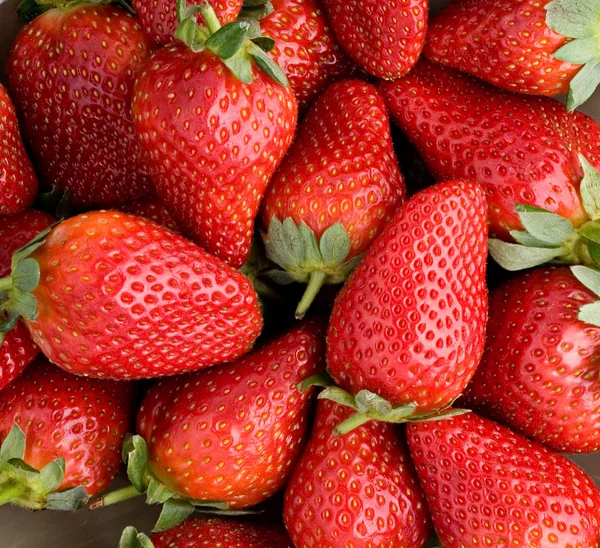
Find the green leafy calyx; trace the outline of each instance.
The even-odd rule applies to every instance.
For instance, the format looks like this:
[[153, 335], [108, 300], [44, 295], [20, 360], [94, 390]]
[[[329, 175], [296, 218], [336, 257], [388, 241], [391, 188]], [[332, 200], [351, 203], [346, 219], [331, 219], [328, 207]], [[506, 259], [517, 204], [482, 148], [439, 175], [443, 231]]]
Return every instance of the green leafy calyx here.
[[138, 533], [134, 526], [130, 526], [125, 528], [119, 541], [118, 548], [154, 548], [154, 545], [148, 536], [143, 533]]

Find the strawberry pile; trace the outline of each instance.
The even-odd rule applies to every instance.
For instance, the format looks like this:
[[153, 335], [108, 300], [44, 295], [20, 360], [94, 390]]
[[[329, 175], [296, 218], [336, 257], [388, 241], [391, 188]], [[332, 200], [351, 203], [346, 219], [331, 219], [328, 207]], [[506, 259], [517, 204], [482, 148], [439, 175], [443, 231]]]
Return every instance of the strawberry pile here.
[[[133, 499], [161, 508], [152, 532], [128, 527], [112, 534], [118, 548], [357, 548], [600, 547], [600, 487], [562, 453], [600, 453], [600, 123], [578, 110], [600, 82], [600, 0], [453, 0], [434, 16], [426, 0], [197, 0], [69, 1], [25, 0], [17, 10], [26, 23], [11, 48], [0, 98], [0, 502], [30, 510], [95, 511]], [[120, 489], [109, 486], [121, 470], [130, 482]], [[566, 105], [552, 97], [567, 93]]]

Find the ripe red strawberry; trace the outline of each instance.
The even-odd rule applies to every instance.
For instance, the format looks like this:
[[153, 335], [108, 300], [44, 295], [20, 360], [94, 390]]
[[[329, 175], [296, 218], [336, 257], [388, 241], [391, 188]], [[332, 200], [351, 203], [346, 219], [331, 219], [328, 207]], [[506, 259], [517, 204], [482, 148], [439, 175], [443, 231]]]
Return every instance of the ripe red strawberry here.
[[[291, 142], [296, 124], [297, 106], [292, 90], [284, 85], [287, 78], [262, 49], [248, 39], [249, 26], [246, 21], [221, 27], [209, 5], [205, 3], [201, 9], [210, 29], [209, 47], [194, 42], [197, 30], [192, 16], [182, 20], [180, 36], [188, 41], [159, 50], [149, 61], [136, 83], [133, 110], [135, 128], [148, 155], [148, 164], [157, 192], [184, 231], [205, 249], [235, 267], [240, 267], [248, 257], [258, 208], [268, 182]], [[191, 38], [184, 37], [186, 29], [191, 29]], [[253, 63], [263, 68], [257, 71]]]
[[[126, 379], [171, 375], [198, 369], [237, 358], [251, 348], [262, 327], [260, 308], [255, 291], [247, 278], [185, 239], [142, 219], [118, 212], [94, 212], [73, 217], [61, 223], [37, 243], [18, 255], [11, 277], [0, 280], [0, 287], [8, 290], [8, 298], [4, 305], [7, 310], [24, 316], [34, 340], [53, 363], [75, 373], [95, 377]], [[31, 291], [33, 296], [14, 302], [10, 295]], [[35, 285], [37, 272], [41, 280]]]
[[303, 121], [292, 147], [274, 176], [263, 201], [262, 222], [267, 232], [264, 236], [267, 256], [285, 270], [276, 274], [285, 280], [310, 284], [296, 312], [302, 318], [322, 284], [337, 284], [344, 281], [363, 253], [392, 216], [404, 197], [405, 187], [394, 152], [385, 102], [374, 87], [358, 80], [349, 80], [334, 84], [326, 90]]
[[0, 83], [0, 133], [1, 137], [0, 142], [0, 215], [12, 215], [21, 211], [30, 206], [34, 199], [38, 189], [38, 181], [32, 165], [23, 144], [20, 134], [14, 106], [5, 88]]
[[462, 70], [508, 90], [528, 94], [554, 96], [569, 92], [569, 109], [574, 109], [589, 97], [598, 83], [598, 77], [594, 73], [599, 54], [585, 47], [591, 42], [595, 43], [597, 30], [596, 22], [577, 0], [502, 0], [491, 3], [486, 0], [454, 0], [431, 21], [424, 53], [430, 59]]
[[386, 2], [350, 0], [324, 0], [324, 5], [328, 13], [332, 28], [340, 44], [355, 62], [370, 74], [383, 79], [395, 79], [403, 76], [410, 71], [419, 58], [425, 41], [429, 0], [393, 0]]
[[487, 292], [485, 280], [487, 248], [486, 243], [487, 228], [485, 202], [482, 191], [473, 183], [459, 181], [435, 185], [415, 195], [404, 205], [374, 242], [339, 294], [330, 319], [327, 343], [328, 371], [339, 386], [357, 397], [354, 406], [359, 412], [354, 419], [357, 423], [372, 419], [396, 421], [444, 409], [461, 393], [471, 378], [483, 352], [487, 311]]
[[32, 339], [27, 328], [23, 322], [19, 321], [13, 329], [3, 336], [3, 340], [0, 344], [0, 391], [12, 383], [25, 369], [29, 365], [39, 352], [39, 349]]
[[179, 227], [163, 203], [159, 198], [152, 196], [148, 196], [123, 205], [119, 209], [124, 212], [149, 220], [177, 234], [181, 234]]
[[423, 546], [428, 536], [427, 515], [422, 494], [404, 442], [400, 438], [393, 425], [372, 421], [339, 438], [333, 433], [334, 427], [349, 417], [350, 409], [322, 399], [318, 405], [316, 423], [308, 445], [295, 468], [286, 490], [284, 505], [284, 521], [296, 548], [351, 548], [355, 547], [418, 548]]
[[149, 54], [150, 42], [135, 19], [121, 9], [106, 5], [78, 4], [72, 7], [51, 9], [38, 17], [21, 31], [13, 46], [7, 66], [9, 88], [22, 123], [24, 137], [31, 147], [36, 166], [43, 181], [69, 191], [74, 204], [79, 206], [112, 205], [129, 201], [148, 192], [150, 183], [142, 164], [141, 149], [133, 133], [130, 104], [135, 73]]
[[[4, 440], [3, 449], [11, 452], [6, 458], [17, 458], [19, 462], [0, 460], [0, 489], [2, 503], [9, 502], [28, 508], [76, 509], [83, 499], [104, 489], [119, 471], [121, 444], [129, 425], [132, 408], [132, 385], [103, 380], [94, 380], [72, 375], [54, 367], [44, 359], [38, 359], [11, 385], [3, 391], [0, 400], [0, 439]], [[33, 474], [20, 466], [21, 462], [41, 472]]]
[[570, 461], [490, 421], [470, 413], [448, 419], [408, 425], [408, 436], [411, 453], [441, 545], [445, 548], [463, 548], [467, 546], [518, 546], [576, 548], [593, 548], [597, 546], [599, 534], [598, 520], [593, 514], [600, 503], [600, 493], [589, 477]]
[[[481, 362], [473, 379], [466, 392], [468, 407], [475, 406], [478, 411], [551, 448], [561, 452], [594, 452], [600, 450], [600, 413], [597, 406], [600, 395], [600, 382], [596, 362], [597, 349], [600, 345], [600, 330], [598, 326], [583, 320], [592, 303], [597, 303], [599, 297], [588, 289], [566, 268], [539, 269], [527, 272], [497, 288], [490, 295], [490, 315], [486, 348]], [[584, 314], [583, 319], [578, 319], [578, 313]]]
[[[311, 405], [311, 393], [298, 391], [298, 383], [309, 376], [323, 372], [324, 343], [319, 325], [311, 322], [301, 325], [264, 347], [231, 364], [182, 377], [161, 380], [148, 393], [138, 413], [137, 430], [139, 435], [131, 439], [124, 450], [128, 457], [129, 478], [139, 492], [147, 491], [148, 501], [180, 505], [179, 521], [160, 520], [154, 530], [163, 530], [173, 526], [194, 511], [193, 502], [199, 500], [224, 504], [230, 508], [246, 508], [264, 501], [283, 487], [301, 450], [305, 437]], [[105, 497], [109, 504], [123, 499], [118, 493]], [[164, 488], [169, 494], [157, 501], [155, 493]]]

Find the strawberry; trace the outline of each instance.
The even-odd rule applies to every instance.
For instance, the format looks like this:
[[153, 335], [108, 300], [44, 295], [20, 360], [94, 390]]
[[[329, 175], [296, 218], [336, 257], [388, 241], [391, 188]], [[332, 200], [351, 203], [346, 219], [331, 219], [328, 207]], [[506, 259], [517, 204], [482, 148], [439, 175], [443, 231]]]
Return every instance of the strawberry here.
[[149, 220], [177, 234], [182, 234], [176, 222], [171, 215], [160, 199], [150, 196], [122, 205], [119, 209], [124, 212]]
[[516, 546], [576, 548], [593, 548], [597, 546], [599, 533], [598, 519], [592, 515], [600, 502], [600, 493], [589, 477], [570, 461], [490, 421], [469, 413], [458, 417], [408, 425], [408, 438], [411, 453], [441, 545], [445, 548], [463, 548], [467, 546]]
[[[312, 400], [310, 392], [300, 392], [297, 385], [300, 381], [323, 370], [323, 342], [319, 326], [313, 322], [302, 324], [273, 342], [231, 364], [182, 377], [161, 380], [148, 393], [138, 413], [137, 426], [138, 436], [129, 439], [124, 448], [128, 461], [128, 471], [133, 487], [107, 495], [97, 506], [110, 504], [146, 491], [148, 503], [160, 502], [166, 504], [154, 530], [164, 530], [174, 526], [194, 511], [194, 504], [221, 504], [226, 508], [241, 509], [256, 505], [274, 494], [283, 487], [300, 452], [305, 437]], [[175, 520], [173, 508], [179, 509]]]
[[27, 328], [23, 322], [19, 321], [11, 331], [4, 335], [2, 342], [0, 344], [0, 391], [12, 383], [25, 369], [29, 365], [39, 352], [39, 349], [32, 339]]
[[11, 385], [3, 391], [0, 400], [0, 439], [4, 440], [0, 462], [0, 500], [28, 508], [76, 509], [87, 497], [104, 489], [119, 470], [121, 445], [129, 424], [132, 407], [132, 389], [130, 384], [78, 377], [53, 367], [44, 359], [38, 359]]
[[355, 547], [418, 548], [423, 546], [428, 535], [427, 515], [422, 494], [404, 442], [393, 425], [371, 421], [340, 438], [332, 432], [335, 426], [349, 417], [350, 409], [322, 399], [318, 405], [316, 423], [309, 442], [293, 472], [285, 493], [284, 510], [284, 521], [296, 548], [351, 548]]
[[254, 288], [245, 277], [185, 239], [147, 221], [118, 212], [93, 212], [69, 218], [15, 254], [11, 277], [0, 280], [0, 288], [7, 292], [3, 306], [13, 320], [19, 314], [23, 315], [35, 342], [52, 362], [74, 373], [95, 377], [129, 379], [170, 375], [189, 371], [235, 359], [249, 350], [263, 327], [260, 308]]
[[0, 83], [0, 133], [1, 137], [0, 142], [0, 215], [13, 215], [27, 208], [32, 204], [38, 189], [38, 181], [32, 165], [26, 152], [20, 134], [15, 109], [6, 89]]
[[492, 3], [485, 0], [454, 0], [431, 21], [424, 53], [431, 60], [465, 71], [507, 90], [528, 94], [552, 96], [569, 93], [567, 106], [571, 111], [588, 99], [600, 80], [596, 73], [600, 57], [596, 50], [597, 18], [600, 13], [600, 2], [593, 0], [584, 4], [578, 0], [502, 0]]
[[[511, 280], [491, 292], [487, 344], [482, 360], [466, 393], [467, 402], [482, 413], [555, 450], [562, 452], [594, 452], [600, 450], [600, 414], [598, 410], [600, 395], [600, 378], [597, 371], [596, 355], [600, 342], [600, 316], [594, 313], [598, 306], [598, 296], [583, 283], [600, 292], [600, 275], [582, 267], [574, 267], [576, 275], [566, 268], [534, 269]], [[597, 282], [596, 287], [585, 278], [578, 279], [581, 272]]]
[[353, 60], [367, 72], [379, 78], [388, 79], [400, 78], [409, 72], [417, 61], [423, 48], [427, 28], [428, 8], [429, 0], [394, 0], [387, 2], [348, 0], [323, 0], [333, 30], [340, 44]]
[[372, 85], [356, 80], [349, 80], [334, 84], [326, 90], [303, 121], [292, 147], [274, 176], [265, 196], [262, 213], [267, 256], [285, 270], [275, 274], [285, 282], [296, 281], [309, 284], [296, 313], [301, 318], [323, 284], [334, 284], [343, 282], [376, 236], [390, 219], [405, 195], [404, 182], [394, 153], [386, 107], [381, 96]]
[[148, 192], [150, 183], [142, 163], [141, 149], [133, 133], [130, 104], [135, 73], [149, 54], [151, 44], [135, 18], [118, 8], [105, 5], [77, 3], [46, 11], [23, 29], [14, 43], [7, 66], [7, 76], [10, 90], [23, 126], [23, 134], [30, 146], [41, 177], [45, 182], [69, 190], [74, 204], [78, 206], [112, 205], [129, 201]]
[[[284, 75], [268, 55], [248, 37], [250, 26], [245, 20], [221, 27], [210, 5], [205, 2], [200, 8], [186, 7], [184, 0], [179, 10], [183, 17], [177, 35], [186, 42], [161, 49], [153, 55], [136, 82], [133, 109], [135, 128], [148, 155], [148, 165], [158, 194], [184, 231], [205, 249], [235, 267], [240, 267], [248, 257], [259, 204], [271, 176], [291, 143], [297, 119], [296, 101]], [[211, 34], [206, 43], [198, 42], [198, 33], [193, 14], [201, 9]], [[262, 69], [255, 70], [254, 62]]]
[[457, 181], [435, 185], [413, 196], [399, 211], [373, 243], [339, 294], [330, 319], [327, 343], [328, 371], [339, 386], [357, 397], [332, 388], [320, 394], [354, 407], [359, 413], [337, 429], [342, 433], [371, 419], [397, 422], [429, 415], [444, 409], [461, 393], [471, 378], [483, 352], [487, 309], [487, 292], [485, 278], [487, 252], [485, 203], [481, 189], [474, 183]]

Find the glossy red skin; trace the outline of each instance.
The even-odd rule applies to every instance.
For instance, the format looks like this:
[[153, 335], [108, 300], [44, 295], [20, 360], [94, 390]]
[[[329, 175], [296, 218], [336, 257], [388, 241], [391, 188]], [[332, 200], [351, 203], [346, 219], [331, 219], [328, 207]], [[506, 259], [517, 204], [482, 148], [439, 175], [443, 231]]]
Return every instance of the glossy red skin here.
[[330, 84], [345, 77], [349, 77], [355, 70], [354, 65], [338, 44], [320, 4], [315, 0], [272, 0], [273, 13], [260, 20], [262, 34], [272, 38], [276, 41], [275, 46], [269, 53], [285, 73], [296, 96], [300, 113], [304, 112], [326, 88]]
[[370, 74], [383, 79], [395, 79], [403, 76], [410, 71], [417, 61], [423, 48], [427, 29], [428, 10], [429, 0], [390, 0], [383, 2], [376, 0], [324, 0], [324, 5], [327, 11], [331, 26], [340, 44], [353, 60]]
[[264, 347], [229, 365], [204, 371], [185, 377], [162, 380], [152, 388], [146, 397], [138, 414], [138, 433], [145, 438], [148, 447], [150, 468], [159, 480], [175, 492], [196, 499], [226, 502], [232, 508], [247, 508], [264, 501], [283, 487], [302, 448], [305, 437], [314, 391], [298, 392], [297, 383], [324, 370], [324, 343], [318, 325], [306, 322]]
[[304, 221], [319, 240], [324, 231], [340, 221], [351, 238], [351, 249], [348, 260], [365, 251], [392, 216], [404, 198], [406, 190], [393, 148], [387, 111], [383, 98], [372, 85], [356, 80], [348, 80], [331, 85], [323, 94], [301, 123], [293, 144], [273, 178], [263, 201], [262, 224], [268, 229], [272, 217], [282, 221], [291, 217], [298, 227]]
[[[164, 45], [168, 44], [176, 40], [174, 35], [178, 25], [176, 13], [177, 0], [132, 0], [132, 5], [139, 17], [144, 30], [155, 42]], [[242, 0], [211, 0], [210, 3], [222, 24], [233, 22], [237, 17], [242, 7]], [[190, 0], [186, 5], [201, 5], [204, 0]], [[201, 15], [197, 13], [196, 18], [198, 23], [204, 26], [204, 21]]]
[[598, 540], [598, 524], [593, 512], [600, 502], [600, 493], [590, 478], [569, 460], [542, 447], [499, 425], [471, 413], [449, 419], [409, 424], [407, 428], [410, 450], [441, 545], [445, 548], [463, 548], [467, 546], [517, 546], [543, 548], [554, 546], [565, 548], [596, 548]]
[[597, 357], [600, 346], [600, 329], [579, 320], [576, 315], [581, 306], [595, 302], [598, 298], [577, 280], [568, 268], [539, 268], [524, 273], [492, 291], [490, 295], [490, 315], [485, 353], [475, 375], [466, 392], [466, 407], [475, 406], [479, 412], [559, 452], [594, 452], [600, 450], [600, 379], [598, 374]]
[[[587, 220], [579, 193], [579, 185], [582, 173], [570, 127], [576, 123], [574, 117], [566, 113], [564, 105], [551, 99], [527, 97], [507, 93], [477, 81], [468, 75], [423, 60], [408, 76], [395, 82], [383, 83], [380, 87], [392, 116], [420, 152], [435, 177], [439, 180], [466, 178], [480, 182], [484, 186], [489, 209], [490, 234], [510, 240], [509, 230], [523, 230], [515, 208], [518, 203], [538, 206], [568, 217], [576, 227]], [[587, 125], [598, 123], [590, 120]]]
[[31, 338], [28, 330], [23, 322], [19, 321], [15, 327], [9, 332], [4, 335], [4, 339], [0, 346], [0, 390], [2, 390], [14, 381], [25, 369], [29, 365], [39, 352], [38, 348]]
[[238, 272], [205, 252], [189, 241], [143, 219], [116, 212], [93, 212], [70, 218], [54, 228], [44, 244], [32, 255], [40, 264], [41, 280], [34, 292], [38, 305], [38, 321], [27, 323], [32, 336], [46, 356], [55, 364], [77, 374], [121, 380], [172, 375], [195, 370], [235, 359], [248, 351], [261, 331], [263, 323], [258, 299], [251, 283]]
[[238, 522], [216, 518], [201, 518], [188, 520], [177, 526], [167, 531], [153, 534], [151, 539], [155, 548], [214, 548], [217, 538], [219, 548], [293, 548], [288, 536], [282, 531], [277, 528], [253, 523]]
[[370, 422], [343, 436], [336, 436], [333, 431], [336, 426], [352, 414], [352, 410], [327, 400], [319, 400], [316, 421], [310, 440], [289, 481], [284, 500], [284, 521], [296, 548], [418, 548], [423, 546], [428, 536], [427, 513], [423, 497], [405, 444], [394, 425], [384, 423]]
[[181, 235], [181, 231], [166, 207], [160, 199], [154, 196], [148, 196], [121, 206], [119, 210], [151, 221], [177, 234]]
[[119, 383], [103, 380], [88, 379], [72, 375], [54, 367], [43, 358], [39, 358], [12, 384], [2, 392], [0, 400], [0, 438], [4, 439], [16, 422], [26, 435], [25, 462], [36, 469], [40, 469], [51, 461], [61, 457], [65, 459], [65, 477], [58, 490], [63, 490], [82, 485], [90, 496], [105, 489], [120, 469], [121, 459], [121, 444], [130, 424], [133, 392], [131, 383]]
[[546, 24], [546, 5], [552, 0], [501, 0], [491, 3], [487, 0], [454, 0], [431, 20], [424, 52], [429, 59], [471, 74], [507, 90], [526, 94], [553, 96], [567, 93], [571, 81], [581, 67], [555, 58], [554, 53], [568, 42], [566, 38], [550, 29]]
[[338, 385], [353, 394], [365, 389], [380, 395], [395, 405], [415, 403], [421, 412], [445, 407], [461, 393], [473, 375], [483, 351], [487, 313], [487, 291], [485, 279], [487, 250], [486, 240], [487, 228], [485, 203], [481, 189], [473, 183], [455, 181], [436, 185], [413, 196], [399, 211], [373, 243], [338, 295], [330, 320], [327, 343], [327, 369]]
[[149, 55], [151, 43], [136, 20], [121, 9], [105, 5], [80, 4], [68, 9], [53, 9], [41, 15], [23, 29], [14, 43], [7, 66], [7, 76], [10, 90], [21, 121], [24, 138], [29, 143], [35, 164], [43, 181], [69, 190], [74, 204], [83, 207], [113, 205], [130, 201], [148, 192], [151, 186], [142, 162], [140, 146], [133, 133], [130, 105], [135, 73]]
[[278, 85], [263, 72], [255, 69], [253, 84], [242, 84], [209, 49], [197, 54], [181, 44], [161, 49], [151, 58], [136, 83], [133, 110], [135, 129], [148, 156], [148, 166], [157, 192], [183, 230], [203, 248], [235, 267], [241, 267], [248, 257], [259, 205], [270, 178], [290, 145], [296, 125], [297, 107], [292, 90]]
[[38, 191], [38, 181], [32, 165], [24, 146], [19, 130], [15, 109], [6, 89], [0, 83], [0, 134], [2, 138], [0, 142], [0, 215], [13, 215], [29, 207], [33, 201]]

